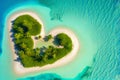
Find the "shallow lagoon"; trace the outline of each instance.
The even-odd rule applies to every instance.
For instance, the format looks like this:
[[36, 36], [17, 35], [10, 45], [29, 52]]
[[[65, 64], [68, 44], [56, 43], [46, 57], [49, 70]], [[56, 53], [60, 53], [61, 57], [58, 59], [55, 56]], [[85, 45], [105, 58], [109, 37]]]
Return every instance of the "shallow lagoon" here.
[[[21, 4], [14, 6], [11, 5], [10, 8], [6, 8], [6, 13], [4, 13], [3, 19], [5, 19], [3, 23], [4, 25], [4, 33], [2, 49], [2, 53], [0, 57], [0, 65], [2, 65], [0, 71], [0, 76], [1, 80], [7, 80], [20, 79], [27, 80], [27, 79], [28, 78], [22, 79], [25, 77], [30, 77], [28, 80], [34, 80], [42, 79], [46, 80], [57, 76], [58, 77], [62, 76], [62, 79], [71, 80], [69, 79], [78, 80], [82, 79], [85, 80], [109, 80], [113, 80], [119, 78], [118, 74], [120, 74], [119, 70], [118, 69], [120, 68], [118, 63], [120, 55], [119, 52], [119, 42], [118, 44], [119, 38], [119, 26], [118, 28], [119, 22], [118, 24], [119, 18], [119, 1], [105, 0], [101, 1], [101, 0], [96, 1], [94, 0], [78, 0], [74, 1], [74, 0], [69, 1], [65, 1], [63, 0], [60, 2], [56, 0], [50, 1], [45, 0], [43, 1], [39, 1], [43, 4], [42, 5], [35, 1], [23, 2], [25, 4]], [[26, 10], [30, 10], [36, 12], [40, 17], [45, 27], [46, 33], [48, 33], [54, 28], [61, 26], [71, 29], [78, 37], [80, 44], [80, 49], [77, 56], [76, 57], [72, 62], [60, 67], [54, 69], [46, 70], [41, 72], [35, 73], [31, 73], [31, 74], [19, 77], [13, 73], [12, 66], [12, 58], [11, 53], [8, 42], [7, 27], [6, 25], [5, 27], [6, 21], [10, 15], [11, 14], [15, 12], [23, 9]], [[56, 75], [61, 75], [59, 76]]]

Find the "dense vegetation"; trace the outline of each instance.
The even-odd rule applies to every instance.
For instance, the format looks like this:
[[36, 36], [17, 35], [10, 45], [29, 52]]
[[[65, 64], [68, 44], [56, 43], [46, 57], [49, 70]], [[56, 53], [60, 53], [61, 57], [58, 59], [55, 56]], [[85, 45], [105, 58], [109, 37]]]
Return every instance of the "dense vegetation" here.
[[[57, 60], [61, 58], [71, 51], [72, 49], [72, 42], [70, 38], [65, 33], [61, 33], [57, 35], [54, 37], [54, 42], [53, 40], [54, 45], [58, 46], [56, 47], [55, 47], [52, 45], [51, 45], [48, 47], [44, 47], [44, 46], [40, 48], [37, 48], [33, 49], [33, 46], [34, 44], [32, 39], [31, 36], [35, 36], [39, 34], [41, 30], [41, 26], [35, 19], [28, 15], [23, 15], [21, 16], [20, 16], [13, 21], [13, 26], [12, 30], [13, 32], [13, 42], [14, 40], [16, 50], [19, 57], [24, 67], [25, 67], [42, 66], [48, 64], [54, 63]], [[49, 35], [45, 37], [45, 40], [49, 41], [52, 37], [53, 38], [51, 35]]]
[[28, 15], [24, 15], [20, 16], [17, 18], [16, 19], [13, 23], [15, 25], [13, 26], [14, 30], [15, 30], [19, 32], [21, 32], [25, 33], [29, 35], [36, 35], [40, 33], [41, 29], [41, 24], [38, 24], [40, 23], [36, 21], [38, 20], [36, 20], [30, 16]]

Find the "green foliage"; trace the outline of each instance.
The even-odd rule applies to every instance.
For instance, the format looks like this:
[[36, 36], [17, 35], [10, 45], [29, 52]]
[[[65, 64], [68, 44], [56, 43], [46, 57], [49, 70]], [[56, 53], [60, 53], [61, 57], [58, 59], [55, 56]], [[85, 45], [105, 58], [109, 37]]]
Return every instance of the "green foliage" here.
[[52, 39], [52, 35], [49, 35], [47, 36], [48, 40]]
[[69, 36], [64, 33], [61, 33], [57, 35], [56, 38], [57, 41], [59, 45], [64, 46], [65, 49], [69, 51], [71, 51], [72, 47], [72, 42]]
[[[41, 26], [35, 19], [28, 15], [22, 15], [15, 19], [15, 22], [14, 20], [12, 31], [13, 29], [13, 35], [16, 48], [18, 52], [18, 54], [24, 67], [28, 67], [43, 66], [47, 64], [51, 64], [58, 60], [59, 59], [63, 57], [67, 54], [72, 50], [72, 42], [68, 35], [64, 34], [65, 33], [61, 33], [57, 35], [56, 34], [55, 42], [59, 42], [58, 43], [58, 47], [55, 47], [51, 45], [49, 47], [45, 47], [44, 51], [40, 51], [43, 49], [41, 48], [37, 48], [33, 49], [33, 46], [34, 44], [32, 39], [31, 36], [34, 36], [40, 33], [41, 29]], [[52, 35], [48, 35], [47, 37], [46, 35], [46, 40], [49, 41], [52, 37]], [[41, 36], [37, 36], [40, 38], [41, 38]], [[62, 46], [61, 49], [59, 46]]]
[[34, 48], [34, 55], [37, 57], [41, 56], [40, 55], [40, 48], [36, 48], [35, 50]]
[[45, 41], [50, 41], [48, 40], [52, 39], [52, 35], [49, 35], [45, 37]]
[[21, 64], [22, 63], [24, 67], [28, 67], [33, 66], [34, 62], [33, 58], [26, 55], [22, 53], [20, 54], [19, 55], [21, 60]]
[[28, 48], [32, 49], [34, 44], [32, 38], [28, 37], [29, 38], [21, 38], [17, 40], [15, 40], [15, 42], [16, 46], [17, 46], [22, 49], [25, 48], [23, 49]]
[[[41, 24], [36, 20], [29, 15], [22, 15], [18, 17], [14, 20], [13, 27], [15, 31], [19, 31], [19, 27], [20, 28], [24, 30], [24, 34], [26, 32], [28, 32], [32, 35], [36, 35], [40, 33], [41, 29]], [[21, 29], [20, 31], [22, 32]]]
[[22, 37], [23, 35], [19, 33], [15, 33], [14, 36], [15, 39], [18, 39]]

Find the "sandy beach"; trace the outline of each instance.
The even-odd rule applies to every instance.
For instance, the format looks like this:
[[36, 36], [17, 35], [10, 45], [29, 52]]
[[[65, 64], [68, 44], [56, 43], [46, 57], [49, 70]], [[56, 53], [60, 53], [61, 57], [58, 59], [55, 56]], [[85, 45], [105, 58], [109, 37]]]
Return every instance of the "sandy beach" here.
[[[14, 45], [11, 36], [9, 41], [11, 49], [13, 53], [12, 52], [13, 59], [13, 66], [15, 67], [13, 67], [16, 74], [19, 75], [27, 74], [27, 73], [29, 74], [31, 72], [37, 72], [41, 71], [46, 70], [57, 67], [62, 66], [68, 63], [74, 59], [77, 54], [78, 50], [79, 52], [80, 45], [78, 40], [74, 33], [68, 29], [61, 27], [59, 27], [54, 29], [48, 34], [52, 34], [52, 36], [54, 36], [58, 34], [59, 33], [65, 33], [72, 39], [73, 47], [72, 51], [67, 55], [64, 57], [56, 61], [55, 63], [46, 65], [42, 67], [35, 67], [29, 68], [25, 68], [19, 63], [21, 62], [14, 61], [18, 56], [15, 54]], [[36, 13], [30, 12], [20, 12], [10, 15], [9, 19], [6, 21], [8, 21], [7, 24], [9, 32], [8, 36], [9, 35], [11, 35], [10, 31], [12, 27], [12, 25], [11, 21], [15, 20], [18, 16], [25, 14], [29, 14], [30, 15], [34, 18], [41, 24], [42, 24], [41, 34], [40, 32], [41, 37], [44, 37], [45, 35], [44, 27], [42, 22], [39, 17], [38, 17]], [[36, 44], [36, 42], [33, 37], [31, 38], [34, 40], [34, 44]]]

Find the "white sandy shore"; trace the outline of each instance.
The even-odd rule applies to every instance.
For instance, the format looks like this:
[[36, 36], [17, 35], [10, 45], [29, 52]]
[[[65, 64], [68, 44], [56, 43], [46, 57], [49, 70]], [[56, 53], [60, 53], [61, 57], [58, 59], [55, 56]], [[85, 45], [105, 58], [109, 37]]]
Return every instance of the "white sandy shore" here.
[[[66, 64], [73, 60], [77, 54], [77, 50], [78, 51], [80, 46], [79, 43], [78, 39], [77, 38], [73, 32], [67, 29], [63, 28], [59, 28], [61, 27], [57, 28], [51, 31], [50, 34], [52, 34], [52, 36], [54, 36], [58, 34], [59, 33], [65, 33], [72, 39], [73, 47], [72, 51], [67, 55], [64, 57], [56, 61], [55, 63], [46, 65], [42, 67], [35, 67], [29, 68], [25, 68], [19, 63], [21, 62], [18, 62], [14, 61], [18, 56], [15, 54], [14, 46], [14, 42], [13, 44], [11, 37], [10, 40], [10, 46], [13, 53], [12, 52], [13, 56], [13, 61], [14, 70], [16, 74], [21, 75], [28, 73], [28, 74], [32, 72], [37, 72], [50, 69], [53, 68], [61, 66]], [[35, 18], [36, 20], [42, 24], [42, 29], [40, 34], [43, 38], [45, 36], [45, 32], [44, 29], [43, 24], [42, 22], [36, 14], [32, 12], [20, 12], [16, 13], [10, 16], [10, 18], [8, 20], [7, 25], [9, 29], [8, 28], [9, 32], [10, 32], [12, 24], [11, 21], [16, 20], [14, 19], [21, 15], [26, 14], [28, 14]], [[36, 44], [35, 40], [33, 39], [35, 44]], [[11, 35], [11, 34], [12, 33], [8, 34]]]

